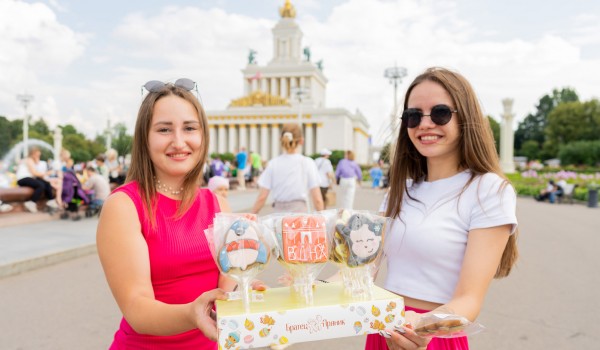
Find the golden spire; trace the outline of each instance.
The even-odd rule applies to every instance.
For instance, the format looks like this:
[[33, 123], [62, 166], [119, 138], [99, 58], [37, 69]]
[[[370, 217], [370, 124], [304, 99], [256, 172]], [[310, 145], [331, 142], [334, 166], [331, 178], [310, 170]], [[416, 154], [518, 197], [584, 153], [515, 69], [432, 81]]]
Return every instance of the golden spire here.
[[279, 9], [280, 14], [282, 18], [295, 18], [296, 16], [296, 11], [290, 0], [286, 0], [284, 6]]

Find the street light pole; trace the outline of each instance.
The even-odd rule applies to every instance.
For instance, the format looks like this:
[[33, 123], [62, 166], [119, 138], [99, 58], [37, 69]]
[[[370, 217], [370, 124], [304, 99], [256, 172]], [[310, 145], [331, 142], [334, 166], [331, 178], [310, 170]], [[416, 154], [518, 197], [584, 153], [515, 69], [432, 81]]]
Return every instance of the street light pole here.
[[23, 94], [17, 94], [17, 98], [21, 103], [24, 109], [25, 113], [23, 123], [23, 158], [26, 158], [28, 155], [28, 127], [29, 125], [27, 109], [29, 105], [33, 100], [35, 96], [25, 93]]
[[396, 66], [385, 69], [384, 73], [384, 77], [388, 79], [390, 83], [394, 85], [394, 99], [393, 110], [391, 116], [391, 126], [394, 133], [396, 128], [396, 117], [398, 109], [397, 102], [397, 89], [403, 78], [407, 75], [407, 70], [403, 67], [399, 67], [395, 64]]
[[[310, 92], [309, 88], [303, 87], [294, 87], [291, 92], [294, 96], [295, 94], [297, 101], [298, 99], [298, 122], [299, 122], [302, 133], [304, 134], [303, 125], [303, 117], [302, 113], [303, 103], [303, 97], [305, 96], [309, 96]], [[302, 155], [304, 152], [304, 145], [302, 148]]]

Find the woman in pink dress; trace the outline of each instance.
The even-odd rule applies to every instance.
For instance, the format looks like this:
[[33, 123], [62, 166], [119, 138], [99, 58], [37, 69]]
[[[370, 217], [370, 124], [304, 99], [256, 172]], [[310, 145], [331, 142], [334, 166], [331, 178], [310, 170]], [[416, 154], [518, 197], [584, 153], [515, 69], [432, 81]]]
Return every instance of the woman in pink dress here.
[[223, 209], [217, 198], [207, 189], [202, 189], [198, 186], [209, 143], [208, 123], [205, 113], [197, 98], [190, 92], [196, 84], [188, 79], [180, 79], [175, 84], [153, 81], [144, 85], [149, 92], [141, 104], [135, 128], [130, 169], [125, 184], [114, 191], [104, 203], [97, 231], [97, 246], [100, 259], [109, 285], [123, 316], [120, 326], [115, 335], [111, 349], [216, 349], [217, 331], [212, 304], [217, 299], [225, 299], [225, 290], [233, 290], [234, 284], [221, 275], [211, 255], [204, 231], [212, 223], [215, 214]]

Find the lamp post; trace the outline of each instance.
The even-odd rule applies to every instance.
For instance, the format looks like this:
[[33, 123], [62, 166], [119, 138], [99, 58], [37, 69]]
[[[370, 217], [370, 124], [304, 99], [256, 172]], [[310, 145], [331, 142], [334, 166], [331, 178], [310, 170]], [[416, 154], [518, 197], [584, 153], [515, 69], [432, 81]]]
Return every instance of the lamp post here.
[[[303, 105], [303, 98], [307, 95], [309, 99], [310, 97], [310, 89], [306, 87], [294, 87], [296, 88], [292, 88], [291, 92], [296, 98], [298, 102], [298, 122], [299, 122], [302, 133], [304, 134], [303, 123], [303, 117], [302, 113]], [[304, 152], [304, 145], [302, 148], [302, 155]]]
[[106, 139], [105, 142], [106, 149], [107, 151], [112, 148], [112, 132], [110, 123], [110, 119], [108, 119], [107, 122], [107, 126], [105, 130]]
[[396, 122], [397, 107], [398, 109], [397, 102], [397, 89], [402, 80], [407, 74], [407, 70], [403, 67], [398, 67], [395, 63], [395, 67], [386, 68], [384, 72], [384, 77], [389, 79], [390, 84], [394, 85], [394, 99], [393, 110], [391, 116], [391, 127], [394, 135], [396, 127]]
[[24, 109], [25, 115], [24, 113], [23, 128], [23, 158], [26, 158], [28, 155], [28, 115], [27, 110], [29, 105], [33, 100], [35, 96], [25, 93], [23, 94], [17, 94], [17, 98], [21, 103]]

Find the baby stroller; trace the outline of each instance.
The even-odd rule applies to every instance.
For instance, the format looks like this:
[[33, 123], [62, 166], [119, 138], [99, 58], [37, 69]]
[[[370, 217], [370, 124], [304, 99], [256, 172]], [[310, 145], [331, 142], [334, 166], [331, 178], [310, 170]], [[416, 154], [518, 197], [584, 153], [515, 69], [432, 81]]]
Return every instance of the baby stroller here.
[[61, 219], [68, 219], [70, 215], [74, 221], [80, 220], [82, 216], [78, 215], [79, 205], [88, 205], [90, 201], [83, 188], [79, 180], [74, 172], [70, 170], [66, 170], [63, 175], [62, 201], [67, 204], [66, 211], [61, 215]]

